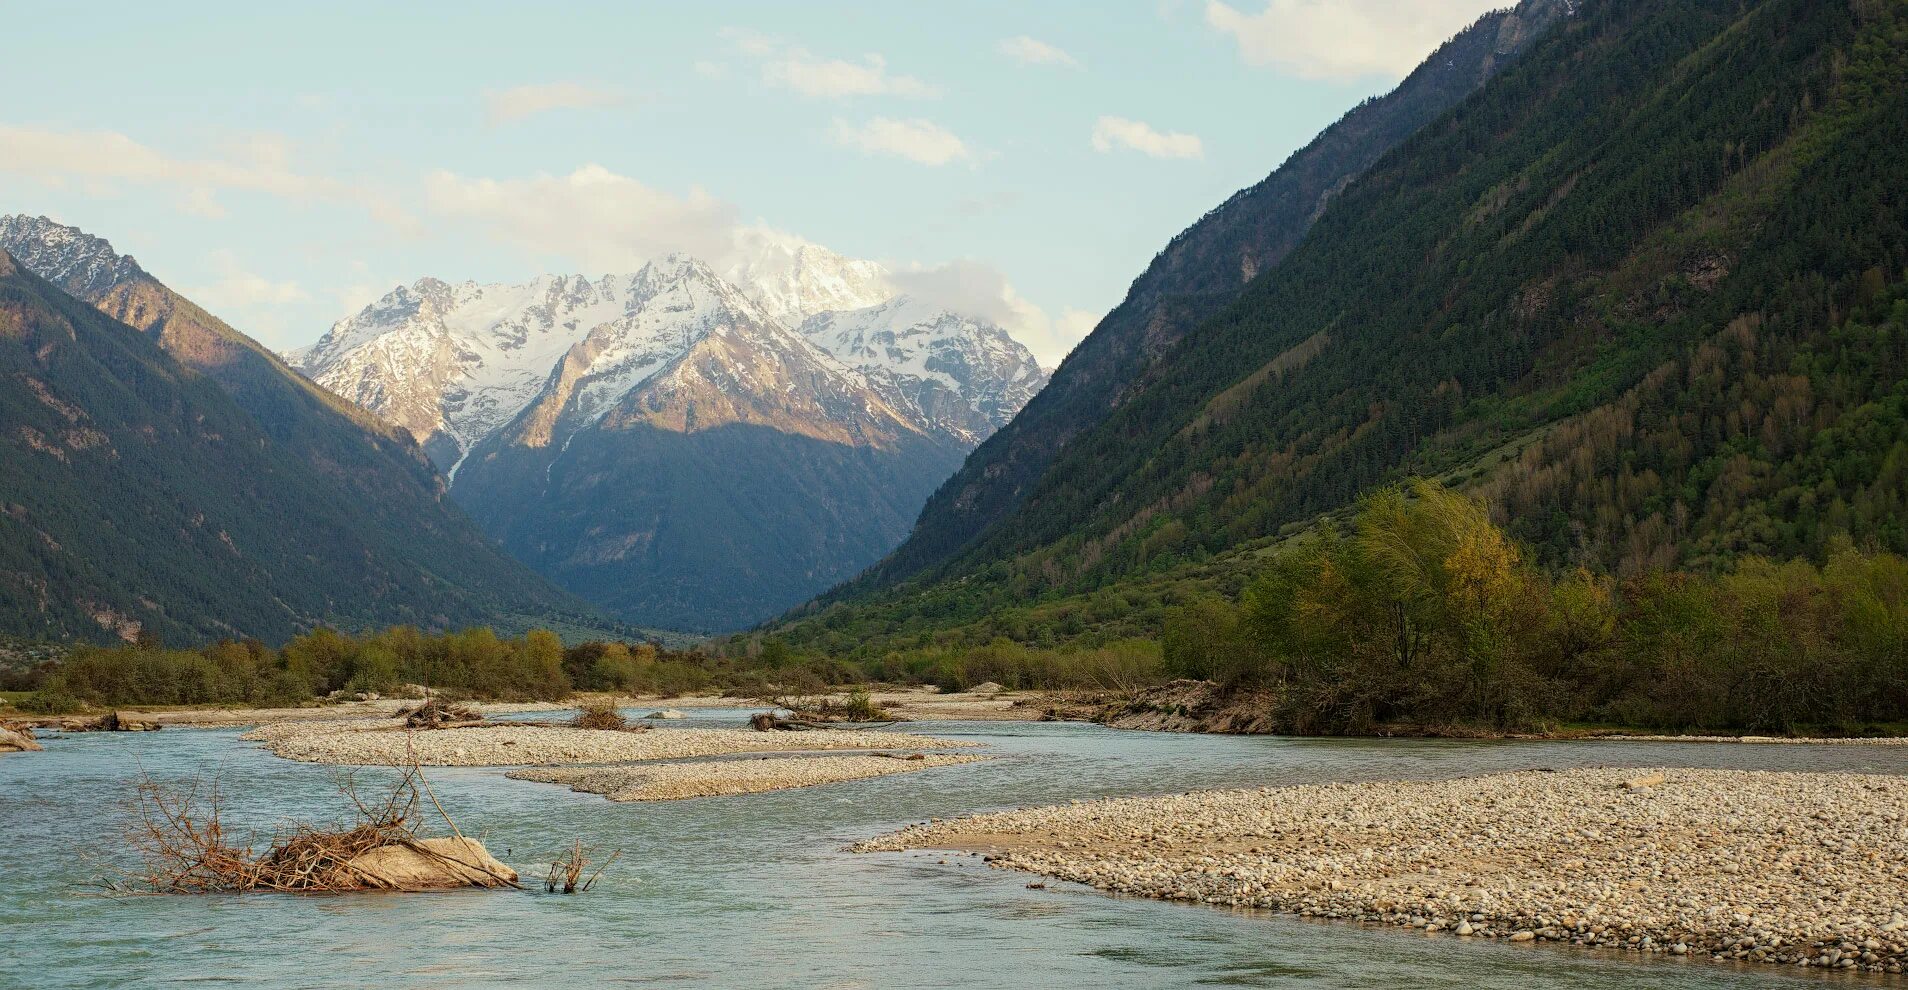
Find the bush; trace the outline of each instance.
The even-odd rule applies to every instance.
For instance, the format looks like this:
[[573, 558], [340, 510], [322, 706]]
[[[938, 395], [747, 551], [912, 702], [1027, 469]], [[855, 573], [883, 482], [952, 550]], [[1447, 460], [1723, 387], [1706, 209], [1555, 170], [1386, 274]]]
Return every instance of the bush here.
[[69, 714], [80, 711], [83, 706], [78, 698], [67, 692], [62, 688], [49, 686], [41, 688], [19, 702], [17, 706], [20, 710], [34, 714], [49, 715]]
[[594, 698], [580, 704], [578, 713], [571, 721], [572, 726], [579, 729], [616, 730], [626, 729], [628, 725], [611, 699], [603, 698]]

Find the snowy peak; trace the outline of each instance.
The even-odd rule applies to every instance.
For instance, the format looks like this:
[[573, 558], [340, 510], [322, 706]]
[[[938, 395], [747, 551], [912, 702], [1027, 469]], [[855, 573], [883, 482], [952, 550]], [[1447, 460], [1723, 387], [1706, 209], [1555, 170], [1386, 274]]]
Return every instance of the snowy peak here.
[[872, 388], [867, 378], [840, 364], [813, 344], [773, 320], [742, 320], [717, 325], [637, 388], [601, 420], [602, 429], [615, 430], [647, 425], [685, 434], [732, 425], [758, 426], [841, 445], [882, 447], [902, 436], [923, 433]]
[[419, 278], [336, 325], [312, 347], [289, 355], [297, 367], [325, 386], [410, 431], [453, 477], [466, 456], [491, 438], [525, 447], [562, 446], [579, 430], [641, 422], [687, 431], [727, 422], [759, 424], [836, 442], [873, 443], [905, 433], [973, 446], [1005, 422], [1046, 380], [1031, 355], [998, 326], [893, 294], [884, 269], [804, 242], [756, 231], [754, 243], [726, 278], [698, 258], [676, 253], [656, 259], [631, 274], [542, 276], [518, 286]]
[[0, 247], [13, 256], [19, 265], [80, 298], [91, 298], [133, 279], [147, 275], [132, 257], [118, 254], [106, 240], [45, 218], [14, 214], [0, 217]]
[[892, 403], [929, 429], [975, 445], [1002, 426], [1046, 383], [1047, 377], [1030, 351], [996, 324], [940, 308], [904, 295], [876, 305], [848, 311], [817, 314], [801, 324], [800, 333], [844, 364], [865, 374]]
[[815, 314], [874, 305], [895, 295], [886, 270], [876, 262], [847, 258], [824, 247], [766, 230], [753, 230], [742, 235], [742, 257], [728, 269], [727, 279], [759, 303], [770, 316], [792, 328]]
[[429, 277], [396, 289], [351, 318], [338, 322], [315, 346], [291, 355], [299, 368], [326, 387], [408, 429], [447, 471], [484, 438], [504, 428], [534, 403], [540, 408], [535, 427], [519, 432], [524, 443], [549, 443], [562, 418], [595, 419], [644, 379], [713, 328], [735, 322], [774, 322], [748, 297], [695, 257], [673, 255], [649, 263], [636, 272], [590, 279], [581, 275], [544, 275], [520, 285], [452, 283]]

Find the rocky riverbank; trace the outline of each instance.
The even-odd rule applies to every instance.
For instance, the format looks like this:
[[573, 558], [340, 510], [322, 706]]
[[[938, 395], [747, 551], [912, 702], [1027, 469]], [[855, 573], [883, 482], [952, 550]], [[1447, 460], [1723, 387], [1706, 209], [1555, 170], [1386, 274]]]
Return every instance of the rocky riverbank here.
[[882, 754], [816, 757], [781, 757], [626, 766], [538, 769], [511, 771], [509, 778], [566, 785], [574, 791], [603, 795], [612, 801], [659, 801], [711, 796], [737, 795], [798, 788], [904, 773], [984, 760], [978, 755]]
[[1542, 941], [1727, 960], [1900, 973], [1908, 961], [1908, 781], [1894, 776], [1679, 769], [1650, 774], [1630, 768], [1520, 773], [1457, 780], [1313, 785], [1095, 801], [929, 822], [860, 844], [855, 850], [954, 849], [984, 854], [996, 865], [1133, 895], [1276, 911], [1519, 942]]
[[459, 728], [407, 731], [383, 719], [321, 722], [289, 722], [266, 725], [245, 734], [242, 739], [261, 742], [275, 755], [291, 760], [340, 765], [398, 765], [413, 761], [426, 766], [558, 765], [676, 759], [744, 753], [837, 750], [934, 749], [963, 747], [975, 744], [901, 733], [827, 730], [796, 733], [767, 733], [744, 730], [659, 728], [644, 732], [580, 729], [556, 726], [500, 723]]

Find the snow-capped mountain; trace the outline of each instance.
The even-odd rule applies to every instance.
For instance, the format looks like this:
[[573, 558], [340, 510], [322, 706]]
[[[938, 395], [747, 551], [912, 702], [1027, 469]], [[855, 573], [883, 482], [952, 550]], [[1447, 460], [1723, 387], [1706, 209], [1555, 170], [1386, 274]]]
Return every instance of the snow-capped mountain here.
[[313, 346], [286, 355], [295, 366], [334, 392], [409, 431], [452, 477], [465, 454], [535, 404], [548, 415], [597, 416], [717, 326], [745, 323], [804, 337], [914, 429], [972, 447], [1009, 419], [1046, 380], [1029, 351], [996, 325], [892, 295], [880, 265], [843, 257], [814, 244], [769, 240], [723, 279], [701, 261], [678, 255], [655, 261], [632, 275], [543, 276], [523, 285], [450, 284], [430, 277], [402, 287], [336, 325]]
[[118, 254], [108, 241], [41, 216], [0, 215], [0, 248], [13, 255], [20, 265], [78, 297], [89, 298], [145, 274], [132, 256]]
[[631, 304], [628, 313], [595, 326], [568, 350], [524, 412], [501, 433], [504, 440], [531, 448], [565, 443], [577, 432], [613, 415], [612, 429], [638, 420], [684, 432], [744, 422], [849, 445], [876, 444], [902, 431], [920, 432], [878, 394], [867, 379], [769, 316], [753, 301], [697, 260], [672, 255], [637, 272], [619, 294]]
[[885, 397], [926, 429], [955, 437], [975, 446], [1006, 423], [1048, 380], [1031, 353], [998, 325], [924, 303], [903, 295], [872, 306], [817, 314], [802, 322], [799, 332], [845, 364], [865, 374]]
[[1030, 353], [998, 326], [894, 295], [885, 270], [809, 244], [765, 234], [724, 277], [699, 260], [674, 254], [631, 274], [546, 276], [518, 286], [420, 279], [335, 325], [314, 346], [287, 356], [317, 382], [407, 429], [450, 476], [452, 495], [504, 547], [560, 584], [641, 624], [683, 629], [728, 630], [766, 619], [859, 572], [899, 542], [928, 496], [973, 447], [1007, 420], [1046, 379]]
[[807, 318], [823, 312], [856, 309], [877, 304], [896, 294], [885, 269], [876, 262], [847, 258], [825, 247], [766, 230], [750, 230], [740, 234], [740, 258], [727, 269], [725, 277], [756, 301], [768, 314], [788, 327], [797, 327]]

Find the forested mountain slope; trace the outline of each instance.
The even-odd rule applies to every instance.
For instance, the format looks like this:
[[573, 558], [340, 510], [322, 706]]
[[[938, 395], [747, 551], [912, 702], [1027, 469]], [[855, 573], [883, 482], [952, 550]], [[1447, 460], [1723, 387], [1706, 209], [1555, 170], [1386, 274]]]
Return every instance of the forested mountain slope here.
[[[1592, 0], [1467, 101], [1402, 144], [1334, 198], [1303, 243], [1227, 308], [1173, 347], [1111, 416], [1064, 447], [1019, 508], [929, 579], [838, 605], [786, 630], [798, 643], [866, 651], [955, 631], [969, 639], [1009, 632], [1042, 602], [1093, 601], [1215, 566], [1350, 505], [1361, 492], [1411, 474], [1437, 476], [1495, 498], [1500, 517], [1549, 564], [1615, 571], [1716, 565], [1743, 555], [1810, 554], [1838, 535], [1900, 552], [1908, 471], [1908, 308], [1902, 302], [1908, 221], [1908, 9], [1882, 0], [1652, 3]], [[1093, 635], [1076, 610], [1062, 635]]]
[[1259, 183], [1236, 194], [1173, 239], [1133, 283], [1126, 297], [1069, 356], [1044, 389], [1010, 422], [979, 447], [928, 502], [907, 541], [850, 588], [886, 585], [946, 562], [991, 525], [1010, 514], [1069, 440], [1103, 421], [1125, 399], [1144, 372], [1191, 329], [1233, 301], [1253, 277], [1276, 266], [1303, 237], [1331, 197], [1388, 150], [1472, 92], [1567, 13], [1571, 0], [1524, 0], [1513, 9], [1489, 13], [1441, 47], [1388, 94], [1358, 105]]
[[[441, 484], [415, 447], [285, 369], [266, 351], [145, 275], [130, 259], [82, 246], [90, 260], [60, 268], [65, 283], [144, 324], [131, 328], [53, 286], [7, 256], [0, 341], [0, 396], [8, 428], [0, 447], [0, 628], [16, 635], [106, 637], [156, 633], [177, 642], [243, 635], [278, 641], [322, 621], [351, 625], [404, 622], [435, 626], [595, 614], [499, 551], [442, 495]], [[21, 227], [9, 220], [8, 241], [20, 239]]]

